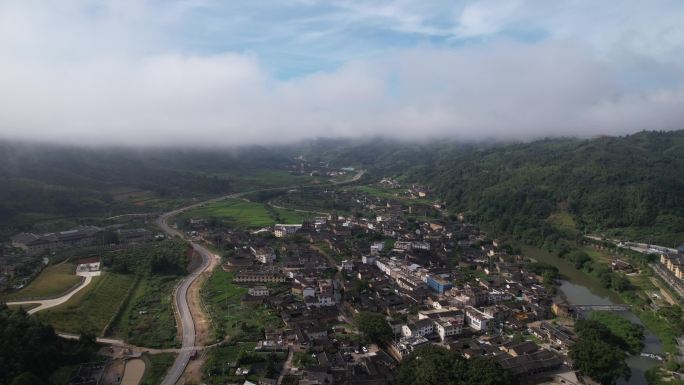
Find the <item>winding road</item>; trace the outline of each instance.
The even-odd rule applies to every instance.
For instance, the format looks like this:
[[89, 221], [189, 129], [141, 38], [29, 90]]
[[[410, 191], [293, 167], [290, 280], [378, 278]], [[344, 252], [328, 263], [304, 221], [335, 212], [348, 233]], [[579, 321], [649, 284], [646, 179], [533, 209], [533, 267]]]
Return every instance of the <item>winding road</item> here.
[[79, 285], [69, 292], [57, 298], [41, 300], [31, 300], [11, 302], [7, 302], [6, 305], [10, 306], [15, 305], [24, 305], [37, 304], [40, 305], [27, 311], [29, 315], [33, 314], [37, 312], [58, 306], [68, 301], [75, 294], [80, 291], [91, 283], [93, 277], [90, 275], [86, 275], [84, 279]]
[[[191, 247], [202, 257], [202, 264], [179, 282], [174, 294], [175, 305], [182, 332], [182, 343], [180, 351], [164, 379], [161, 385], [175, 385], [181, 377], [191, 358], [195, 351], [199, 350], [195, 345], [196, 335], [195, 324], [190, 309], [187, 298], [189, 289], [193, 282], [206, 270], [211, 266], [213, 260], [220, 258], [201, 245], [190, 240]], [[163, 214], [157, 219], [157, 224], [168, 236], [176, 236], [188, 240], [184, 234], [177, 230], [169, 226], [168, 221], [173, 217], [187, 210], [209, 203], [237, 196], [239, 194], [234, 194], [224, 197], [218, 198], [192, 205]]]
[[[216, 265], [212, 262], [220, 262], [219, 257], [200, 244], [195, 242], [180, 231], [171, 227], [168, 223], [170, 219], [186, 211], [209, 204], [232, 198], [238, 198], [243, 195], [257, 192], [292, 188], [297, 186], [279, 187], [236, 193], [204, 201], [180, 208], [160, 215], [156, 221], [157, 226], [168, 236], [181, 238], [189, 242], [193, 248], [202, 258], [202, 264], [179, 282], [174, 294], [175, 304], [182, 333], [182, 345], [179, 353], [164, 379], [161, 385], [175, 385], [181, 377], [194, 353], [202, 348], [195, 346], [196, 336], [195, 323], [188, 302], [188, 290], [195, 280], [210, 267]], [[345, 181], [332, 182], [331, 185], [339, 185], [358, 181], [364, 174], [366, 170], [360, 170], [353, 177]], [[324, 185], [316, 185], [319, 187]]]

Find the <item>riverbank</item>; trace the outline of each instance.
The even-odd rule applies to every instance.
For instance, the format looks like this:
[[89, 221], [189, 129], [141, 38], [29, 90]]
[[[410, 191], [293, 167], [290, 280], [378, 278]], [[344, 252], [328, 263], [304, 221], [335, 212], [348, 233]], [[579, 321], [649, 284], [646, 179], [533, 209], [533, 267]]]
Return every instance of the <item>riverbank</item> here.
[[[569, 304], [628, 304], [632, 305], [632, 312], [621, 313], [625, 318], [632, 322], [643, 325], [645, 329], [644, 338], [644, 352], [660, 354], [665, 352], [669, 354], [671, 360], [678, 351], [678, 347], [675, 339], [676, 335], [661, 321], [653, 309], [644, 307], [643, 298], [649, 299], [648, 293], [639, 286], [635, 286], [635, 292], [642, 291], [639, 295], [625, 295], [604, 287], [596, 276], [584, 271], [576, 269], [573, 263], [538, 248], [526, 245], [517, 245], [521, 248], [522, 254], [537, 261], [549, 264], [557, 267], [561, 276], [560, 293]], [[647, 385], [646, 372], [651, 368], [657, 366], [658, 362], [652, 359], [638, 355], [634, 355], [627, 358], [627, 363], [633, 373], [629, 381], [622, 381], [618, 384], [631, 385]], [[634, 276], [630, 281], [638, 284], [645, 281]]]

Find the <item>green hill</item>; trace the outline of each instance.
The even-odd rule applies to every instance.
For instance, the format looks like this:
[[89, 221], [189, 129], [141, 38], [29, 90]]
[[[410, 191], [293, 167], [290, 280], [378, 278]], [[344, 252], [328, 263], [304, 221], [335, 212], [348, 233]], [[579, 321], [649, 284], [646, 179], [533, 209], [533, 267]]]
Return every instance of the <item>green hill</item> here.
[[587, 140], [575, 139], [551, 139], [522, 144], [511, 144], [451, 154], [424, 165], [412, 173], [413, 178], [424, 182], [447, 201], [452, 212], [465, 211], [472, 220], [487, 225], [496, 232], [509, 234], [534, 243], [553, 242], [560, 237], [573, 237], [576, 232], [603, 233], [614, 236], [673, 246], [684, 241], [684, 131], [670, 132], [643, 132], [623, 137], [605, 137]]

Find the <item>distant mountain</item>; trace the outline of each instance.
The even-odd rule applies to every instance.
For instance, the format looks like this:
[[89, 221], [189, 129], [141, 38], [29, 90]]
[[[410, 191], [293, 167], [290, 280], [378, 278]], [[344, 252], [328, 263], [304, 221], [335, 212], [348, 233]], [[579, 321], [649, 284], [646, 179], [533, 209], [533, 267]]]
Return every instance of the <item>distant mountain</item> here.
[[465, 211], [472, 219], [488, 226], [494, 231], [507, 234], [539, 244], [574, 235], [578, 232], [597, 232], [615, 236], [669, 245], [684, 242], [684, 131], [669, 132], [643, 132], [623, 137], [603, 137], [591, 139], [552, 139], [519, 144], [500, 145], [484, 149], [451, 153], [428, 162], [411, 173], [412, 178], [425, 183], [446, 200], [453, 211]]
[[[151, 210], [149, 205], [140, 205], [141, 201], [167, 200], [229, 193], [242, 187], [236, 184], [238, 177], [256, 170], [284, 168], [290, 164], [291, 153], [284, 151], [252, 147], [233, 150], [215, 149], [152, 149], [92, 148], [9, 142], [0, 142], [0, 239], [18, 231], [31, 229], [35, 222], [67, 217], [81, 217], [111, 215], [123, 212], [143, 212]], [[74, 225], [67, 222], [63, 226]]]
[[159, 149], [91, 148], [0, 142], [0, 238], [17, 231], [28, 229], [37, 221], [63, 216], [81, 217], [150, 210], [148, 206], [137, 205], [137, 201], [160, 199], [170, 202], [174, 199], [216, 195], [249, 188], [246, 184], [254, 173], [275, 169], [286, 170], [299, 155], [311, 162], [325, 162], [337, 167], [354, 166], [369, 169], [366, 179], [392, 175], [428, 185], [434, 194], [445, 200], [451, 212], [465, 212], [472, 220], [485, 226], [494, 233], [507, 234], [537, 244], [576, 237], [579, 233], [594, 232], [672, 246], [684, 242], [684, 131], [670, 132], [645, 132], [623, 137], [601, 137], [590, 139], [550, 139], [518, 144], [438, 142], [404, 142], [385, 139], [344, 140], [322, 139], [285, 146], [226, 149]]

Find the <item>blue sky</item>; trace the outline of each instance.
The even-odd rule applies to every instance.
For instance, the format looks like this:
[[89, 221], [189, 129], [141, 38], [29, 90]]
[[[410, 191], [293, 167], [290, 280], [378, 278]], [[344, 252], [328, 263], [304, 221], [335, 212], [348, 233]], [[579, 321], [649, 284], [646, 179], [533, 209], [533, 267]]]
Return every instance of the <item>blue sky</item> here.
[[6, 0], [0, 3], [0, 137], [89, 143], [235, 145], [258, 142], [285, 142], [319, 136], [347, 137], [388, 136], [414, 140], [452, 137], [465, 140], [490, 138], [526, 140], [540, 137], [566, 135], [623, 134], [645, 129], [680, 129], [684, 116], [684, 3], [678, 1], [513, 0], [509, 1], [345, 1], [299, 0], [290, 1], [136, 0]]

